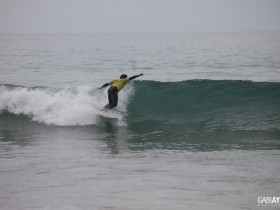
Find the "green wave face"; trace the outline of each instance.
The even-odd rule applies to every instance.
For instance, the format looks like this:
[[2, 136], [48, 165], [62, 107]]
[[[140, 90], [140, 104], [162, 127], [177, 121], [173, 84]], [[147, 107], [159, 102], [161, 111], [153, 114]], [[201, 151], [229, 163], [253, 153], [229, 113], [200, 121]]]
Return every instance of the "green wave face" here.
[[237, 147], [256, 148], [261, 144], [263, 148], [279, 148], [280, 132], [280, 83], [259, 83], [247, 81], [222, 81], [200, 80], [191, 80], [193, 81], [171, 82], [138, 81], [134, 83], [135, 87], [135, 93], [128, 106], [127, 124], [131, 132], [139, 134], [134, 140], [139, 141], [171, 142], [181, 148], [184, 145], [198, 145], [205, 147], [210, 144], [216, 149], [213, 145], [218, 144], [219, 146], [233, 144]]
[[129, 114], [128, 119], [133, 122], [144, 120], [162, 120], [166, 122], [175, 123], [202, 121], [214, 121], [218, 124], [223, 125], [230, 125], [250, 127], [248, 123], [251, 123], [253, 127], [260, 126], [264, 123], [270, 123], [263, 129], [268, 129], [268, 127], [276, 129], [279, 124], [274, 122], [276, 117], [280, 118], [280, 83], [257, 83], [246, 81], [222, 81], [200, 80], [194, 80], [192, 81], [187, 81], [170, 83], [149, 81], [135, 82], [135, 93], [128, 107]]

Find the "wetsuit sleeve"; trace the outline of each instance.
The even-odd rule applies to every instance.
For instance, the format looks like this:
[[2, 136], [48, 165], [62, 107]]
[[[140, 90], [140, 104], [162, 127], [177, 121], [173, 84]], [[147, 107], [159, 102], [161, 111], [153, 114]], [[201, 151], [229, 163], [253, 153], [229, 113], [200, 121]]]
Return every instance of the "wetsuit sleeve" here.
[[109, 82], [104, 84], [104, 85], [99, 88], [101, 88], [108, 87], [106, 86], [111, 85], [116, 81], [114, 80], [113, 80]]
[[140, 76], [141, 75], [137, 75], [130, 77], [129, 80], [132, 80]]
[[99, 88], [103, 88], [109, 85], [110, 84], [106, 83], [104, 85]]

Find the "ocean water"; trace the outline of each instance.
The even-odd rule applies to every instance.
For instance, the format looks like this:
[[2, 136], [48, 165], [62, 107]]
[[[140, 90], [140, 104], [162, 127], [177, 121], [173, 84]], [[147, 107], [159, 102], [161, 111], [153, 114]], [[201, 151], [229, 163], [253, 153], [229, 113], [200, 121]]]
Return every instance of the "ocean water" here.
[[[254, 33], [209, 33], [175, 34], [0, 34], [0, 210], [47, 210], [136, 209], [280, 209], [280, 203], [258, 203], [258, 197], [280, 197], [280, 191], [280, 32], [258, 32]], [[133, 76], [142, 72], [144, 76], [129, 82], [119, 94], [118, 107], [106, 113], [99, 110], [107, 103], [107, 88], [96, 90], [103, 84], [119, 77], [123, 73]]]

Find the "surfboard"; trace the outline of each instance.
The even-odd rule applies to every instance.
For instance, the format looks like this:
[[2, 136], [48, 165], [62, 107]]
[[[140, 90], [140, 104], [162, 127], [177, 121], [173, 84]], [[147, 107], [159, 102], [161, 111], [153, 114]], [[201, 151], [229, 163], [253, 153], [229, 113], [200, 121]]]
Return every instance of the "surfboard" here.
[[100, 111], [104, 111], [106, 110], [102, 107], [97, 106], [97, 105], [93, 104], [92, 106], [97, 110]]
[[114, 119], [118, 120], [118, 118], [114, 115], [116, 114], [113, 114], [110, 110], [106, 110], [103, 108], [98, 107], [94, 105], [93, 107], [97, 110], [97, 114], [100, 116], [107, 118]]

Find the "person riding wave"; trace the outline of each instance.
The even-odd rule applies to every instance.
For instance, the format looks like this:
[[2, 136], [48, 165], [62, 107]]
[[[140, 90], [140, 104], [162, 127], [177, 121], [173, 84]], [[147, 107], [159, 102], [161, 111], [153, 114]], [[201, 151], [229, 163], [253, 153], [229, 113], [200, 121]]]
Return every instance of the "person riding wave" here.
[[105, 112], [106, 111], [113, 108], [117, 106], [118, 102], [118, 92], [125, 86], [127, 82], [145, 74], [141, 73], [138, 75], [136, 75], [129, 78], [128, 79], [126, 74], [122, 74], [120, 77], [120, 79], [113, 80], [107, 83], [106, 83], [102, 86], [97, 89], [101, 89], [108, 86], [108, 85], [112, 85], [111, 86], [108, 90], [108, 98], [109, 102], [104, 108]]

